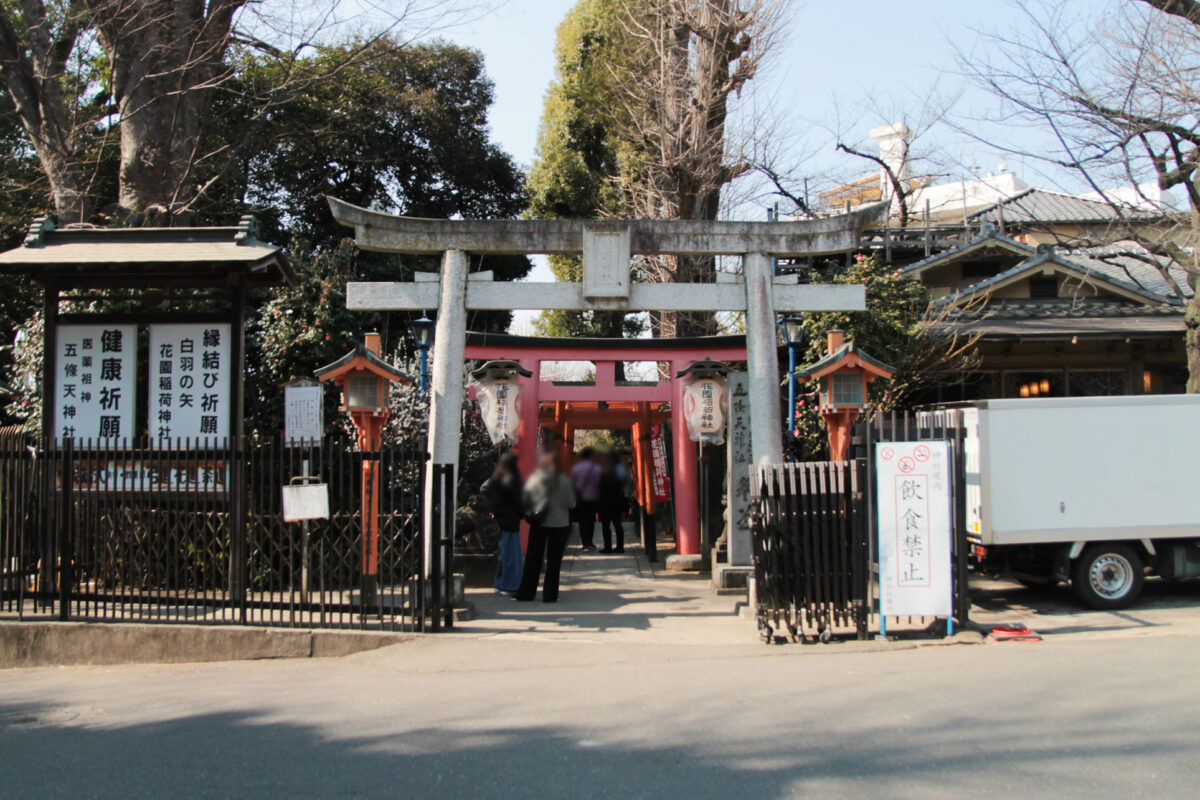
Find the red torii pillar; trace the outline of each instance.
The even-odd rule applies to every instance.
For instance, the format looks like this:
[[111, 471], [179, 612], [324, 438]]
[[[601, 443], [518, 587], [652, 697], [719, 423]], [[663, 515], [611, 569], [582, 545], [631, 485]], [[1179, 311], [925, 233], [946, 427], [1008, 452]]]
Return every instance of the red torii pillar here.
[[[682, 555], [695, 555], [700, 553], [699, 474], [696, 445], [689, 437], [684, 408], [684, 386], [682, 381], [672, 377], [672, 426], [671, 430], [674, 467], [674, 507], [677, 535], [677, 552]], [[671, 376], [677, 375], [695, 361], [695, 357], [671, 362]]]
[[[519, 364], [531, 373], [531, 377], [520, 377], [521, 387], [521, 426], [516, 447], [520, 472], [526, 479], [536, 469], [540, 403], [539, 396], [541, 359], [530, 357], [517, 359]], [[521, 528], [522, 551], [527, 549], [529, 525], [522, 521]]]

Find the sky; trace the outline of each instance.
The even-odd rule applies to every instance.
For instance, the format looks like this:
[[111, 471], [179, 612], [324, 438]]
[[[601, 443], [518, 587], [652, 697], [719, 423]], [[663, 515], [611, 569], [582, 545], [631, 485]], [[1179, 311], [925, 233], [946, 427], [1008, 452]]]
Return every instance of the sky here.
[[[1004, 0], [807, 0], [794, 0], [793, 23], [773, 65], [755, 79], [758, 102], [776, 109], [796, 109], [787, 115], [795, 133], [798, 148], [814, 151], [804, 170], [832, 181], [871, 171], [861, 163], [833, 151], [832, 131], [841, 129], [850, 141], [864, 141], [869, 128], [887, 121], [862, 110], [871, 106], [914, 113], [934, 87], [943, 95], [956, 97], [955, 112], [970, 115], [994, 106], [992, 99], [957, 76], [956, 51], [968, 52], [984, 43], [983, 33], [1008, 33], [1022, 28], [1023, 16], [1013, 4]], [[494, 139], [524, 167], [533, 162], [544, 94], [553, 77], [556, 28], [575, 0], [505, 0], [482, 18], [438, 35], [481, 50], [495, 89], [495, 103], [489, 117]], [[1053, 183], [1026, 162], [989, 151], [977, 143], [958, 138], [936, 141], [957, 164], [976, 165], [981, 172], [996, 171], [1001, 162], [1028, 182], [1043, 185]], [[1111, 7], [1116, 0], [1059, 0], [1087, 14]], [[765, 218], [769, 198], [739, 207], [743, 218]], [[530, 280], [552, 280], [544, 259], [537, 259]], [[513, 329], [523, 331], [532, 315], [520, 314]], [[1029, 131], [1011, 131], [1013, 138], [1034, 136]]]
[[[755, 79], [761, 96], [783, 107], [797, 109], [798, 115], [813, 125], [835, 127], [838, 114], [862, 106], [868, 98], [876, 98], [881, 106], [898, 107], [913, 103], [936, 83], [946, 94], [955, 94], [964, 84], [955, 74], [955, 47], [969, 52], [979, 41], [979, 32], [1007, 32], [1021, 27], [1022, 16], [1012, 4], [999, 0], [857, 0], [851, 3], [840, 0], [796, 0], [792, 28], [776, 62], [767, 73]], [[528, 165], [533, 158], [544, 93], [553, 78], [553, 51], [557, 26], [575, 0], [509, 0], [478, 21], [440, 35], [482, 51], [497, 94], [490, 118], [495, 137], [521, 164]], [[958, 102], [962, 108], [987, 104], [990, 98], [970, 89]], [[1082, 12], [1110, 6], [1112, 0], [1071, 0]], [[980, 164], [988, 170], [996, 165]]]

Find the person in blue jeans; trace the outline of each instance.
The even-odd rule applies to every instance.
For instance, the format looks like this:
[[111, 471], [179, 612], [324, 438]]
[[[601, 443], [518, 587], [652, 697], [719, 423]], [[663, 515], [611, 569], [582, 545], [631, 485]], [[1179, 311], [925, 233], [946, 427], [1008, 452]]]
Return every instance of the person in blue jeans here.
[[493, 474], [481, 487], [485, 502], [499, 530], [499, 565], [493, 587], [498, 594], [513, 595], [521, 586], [523, 560], [520, 533], [520, 525], [523, 515], [523, 482], [519, 472], [517, 455], [511, 452], [501, 455]]

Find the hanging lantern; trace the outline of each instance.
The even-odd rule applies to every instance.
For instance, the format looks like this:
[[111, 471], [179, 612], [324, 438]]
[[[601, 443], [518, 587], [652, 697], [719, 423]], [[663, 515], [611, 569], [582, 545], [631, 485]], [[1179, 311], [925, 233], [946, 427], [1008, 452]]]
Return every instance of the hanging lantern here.
[[693, 441], [719, 445], [725, 442], [727, 402], [727, 366], [720, 362], [708, 360], [695, 362], [677, 375], [683, 382], [683, 411], [688, 430], [689, 438]]
[[521, 421], [521, 386], [520, 377], [529, 378], [533, 374], [514, 361], [492, 361], [471, 372], [472, 381], [483, 421], [493, 444], [498, 445], [505, 443], [515, 444], [519, 436]]

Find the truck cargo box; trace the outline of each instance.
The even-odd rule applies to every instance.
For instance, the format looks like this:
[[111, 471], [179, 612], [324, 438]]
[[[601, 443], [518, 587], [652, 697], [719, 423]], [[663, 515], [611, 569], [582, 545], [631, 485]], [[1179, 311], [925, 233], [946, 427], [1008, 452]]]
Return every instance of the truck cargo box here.
[[961, 411], [966, 429], [967, 534], [985, 546], [1200, 537], [1200, 395], [1150, 395], [1140, 396], [987, 400]]

